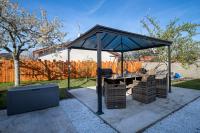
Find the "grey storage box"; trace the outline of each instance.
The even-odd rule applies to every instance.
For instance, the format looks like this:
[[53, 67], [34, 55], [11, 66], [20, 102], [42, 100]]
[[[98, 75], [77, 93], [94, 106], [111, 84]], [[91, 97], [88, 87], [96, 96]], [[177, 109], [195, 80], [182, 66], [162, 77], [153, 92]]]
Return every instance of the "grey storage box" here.
[[54, 84], [49, 84], [47, 85], [39, 85], [25, 86], [12, 88], [8, 90], [7, 99], [7, 113], [8, 115], [12, 115], [16, 114], [23, 113], [31, 111], [43, 109], [51, 107], [58, 106], [59, 104], [59, 90], [58, 85]]

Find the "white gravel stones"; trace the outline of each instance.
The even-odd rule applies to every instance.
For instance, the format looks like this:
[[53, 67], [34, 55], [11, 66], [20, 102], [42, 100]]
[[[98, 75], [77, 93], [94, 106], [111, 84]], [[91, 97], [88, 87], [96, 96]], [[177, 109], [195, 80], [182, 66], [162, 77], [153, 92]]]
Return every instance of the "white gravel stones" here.
[[57, 107], [26, 113], [20, 114], [19, 115], [7, 116], [6, 111], [7, 110], [4, 110], [0, 111], [0, 133], [14, 133], [12, 132], [19, 133], [55, 133], [108, 133], [115, 133], [116, 131], [108, 125], [85, 106], [82, 104], [76, 99], [66, 99], [68, 100], [64, 100], [60, 101], [60, 105]]
[[67, 99], [69, 100], [61, 101], [60, 103], [63, 108], [63, 109], [68, 116], [71, 121], [77, 132], [82, 133], [113, 133], [117, 132], [113, 129], [97, 116], [92, 112], [85, 106], [78, 101], [79, 100], [73, 99]]
[[161, 121], [157, 123], [156, 124], [145, 131], [147, 133], [200, 133], [200, 98], [198, 98], [198, 99], [191, 103], [186, 106], [180, 110], [174, 113]]

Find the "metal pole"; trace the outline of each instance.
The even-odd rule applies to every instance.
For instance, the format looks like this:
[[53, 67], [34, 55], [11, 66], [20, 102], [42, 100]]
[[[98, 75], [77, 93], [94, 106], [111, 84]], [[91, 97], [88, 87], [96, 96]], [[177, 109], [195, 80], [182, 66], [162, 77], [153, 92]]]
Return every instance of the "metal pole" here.
[[100, 33], [98, 33], [96, 34], [97, 38], [97, 100], [98, 104], [97, 109], [97, 114], [99, 115], [103, 114], [102, 107], [102, 68], [101, 55], [101, 51], [102, 49], [101, 44]]
[[123, 78], [123, 70], [124, 72], [123, 63], [124, 61], [123, 56], [123, 52], [121, 52], [121, 75]]
[[168, 88], [170, 94], [171, 92], [171, 55], [170, 44], [168, 47]]
[[68, 52], [68, 91], [70, 88], [70, 55], [71, 49], [69, 47]]

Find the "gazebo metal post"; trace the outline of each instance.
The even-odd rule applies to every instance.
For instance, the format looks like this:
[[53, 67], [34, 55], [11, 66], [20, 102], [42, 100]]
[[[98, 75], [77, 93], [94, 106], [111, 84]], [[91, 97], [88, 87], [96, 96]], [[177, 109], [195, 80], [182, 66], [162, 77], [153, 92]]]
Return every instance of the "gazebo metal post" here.
[[124, 60], [123, 57], [123, 52], [121, 52], [121, 75], [123, 78], [123, 70], [124, 72], [123, 68], [124, 70], [123, 65]]
[[97, 42], [97, 100], [98, 104], [97, 109], [97, 114], [99, 115], [103, 114], [102, 107], [102, 64], [101, 60], [102, 62], [101, 56], [101, 52], [102, 48], [101, 44], [100, 33], [96, 33], [97, 40], [96, 44]]
[[171, 92], [171, 55], [170, 44], [168, 47], [168, 88], [170, 94]]
[[71, 66], [70, 61], [70, 54], [71, 50], [72, 49], [68, 48], [68, 91], [70, 88], [70, 73], [71, 69], [70, 71], [70, 64]]

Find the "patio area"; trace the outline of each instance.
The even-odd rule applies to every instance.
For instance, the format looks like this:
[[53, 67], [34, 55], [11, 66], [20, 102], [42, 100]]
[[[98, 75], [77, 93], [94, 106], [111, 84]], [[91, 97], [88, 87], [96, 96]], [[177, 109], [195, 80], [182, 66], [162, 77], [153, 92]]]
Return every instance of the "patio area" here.
[[[125, 109], [107, 109], [104, 102], [104, 98], [102, 107], [104, 114], [100, 115], [100, 117], [114, 128], [120, 132], [123, 133], [142, 131], [146, 128], [165, 117], [172, 113], [176, 111], [180, 108], [194, 100], [200, 97], [200, 91], [194, 90], [175, 87], [172, 87], [172, 93], [168, 93], [168, 97], [166, 98], [157, 98], [156, 101], [149, 104], [143, 104], [134, 100], [132, 100], [132, 98], [129, 94], [127, 97], [126, 103], [127, 105]], [[96, 112], [97, 100], [95, 87], [91, 87], [89, 88], [82, 88], [78, 89], [70, 90], [71, 95], [72, 94], [80, 101], [94, 112]]]
[[[185, 118], [183, 113], [178, 113], [184, 109], [189, 111], [185, 111], [188, 118], [190, 119], [195, 118], [198, 120], [198, 116], [193, 114], [198, 113], [199, 108], [192, 110], [192, 108], [198, 107], [199, 99], [200, 95], [200, 91], [196, 90], [180, 88], [176, 87], [172, 87], [172, 93], [168, 93], [168, 98], [158, 98], [153, 102], [149, 104], [143, 104], [132, 99], [130, 95], [128, 95], [126, 100], [127, 106], [125, 109], [106, 109], [104, 101], [102, 106], [104, 114], [100, 115], [96, 115], [97, 100], [95, 87], [90, 87], [88, 88], [83, 88], [70, 90], [70, 93], [76, 97], [60, 101], [60, 105], [59, 106], [42, 110], [25, 113], [11, 116], [7, 116], [6, 110], [0, 111], [0, 132], [8, 132], [24, 133], [29, 132], [33, 133], [38, 132], [38, 133], [51, 132], [61, 132], [80, 133], [97, 132], [110, 133], [114, 133], [118, 131], [122, 133], [127, 133], [141, 131], [154, 124], [156, 124], [146, 131], [151, 133], [152, 132], [159, 131], [163, 128], [164, 131], [173, 131], [176, 127], [177, 122], [174, 123], [173, 120], [177, 120]], [[194, 128], [199, 125], [195, 123], [199, 121], [188, 121], [184, 119], [185, 127], [189, 126]], [[185, 107], [179, 111], [176, 110], [191, 102], [188, 107], [193, 106], [190, 110]], [[174, 112], [176, 112], [160, 122], [157, 122]], [[175, 119], [174, 114], [177, 114], [177, 119]], [[192, 122], [195, 124], [191, 125], [192, 124], [187, 125], [187, 123], [191, 123]], [[174, 127], [168, 127], [171, 123]], [[192, 113], [194, 117], [191, 117], [190, 113]], [[194, 105], [196, 101], [197, 105]]]

